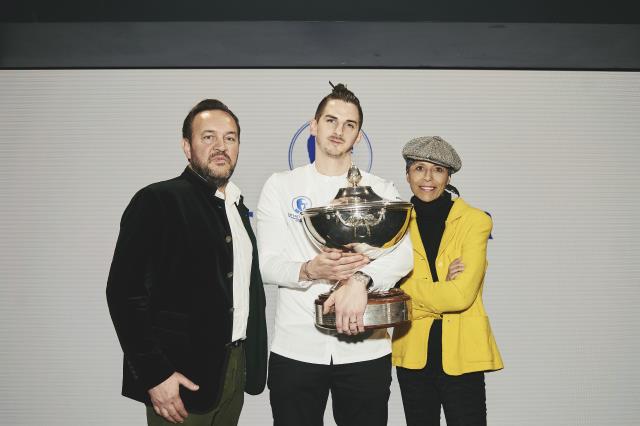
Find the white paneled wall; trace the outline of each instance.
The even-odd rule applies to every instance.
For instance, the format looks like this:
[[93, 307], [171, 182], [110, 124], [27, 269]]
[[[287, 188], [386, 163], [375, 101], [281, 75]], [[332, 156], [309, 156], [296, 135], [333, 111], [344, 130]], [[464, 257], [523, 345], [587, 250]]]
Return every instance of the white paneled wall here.
[[[149, 183], [178, 175], [186, 163], [179, 146], [181, 123], [189, 108], [205, 97], [219, 97], [239, 116], [242, 128], [241, 154], [233, 180], [243, 189], [248, 207], [254, 210], [262, 184], [271, 173], [288, 167], [288, 149], [293, 134], [311, 117], [319, 100], [330, 90], [328, 81], [344, 82], [360, 97], [364, 110], [364, 126], [373, 150], [373, 173], [395, 181], [402, 195], [409, 198], [400, 151], [405, 141], [420, 135], [440, 135], [453, 144], [463, 159], [463, 170], [452, 179], [469, 203], [492, 213], [494, 224], [484, 298], [506, 368], [487, 376], [489, 425], [635, 425], [640, 414], [640, 372], [635, 362], [640, 350], [638, 315], [640, 303], [640, 190], [640, 73], [440, 70], [0, 70], [0, 390], [0, 423], [19, 425], [144, 425], [143, 407], [120, 396], [121, 352], [107, 312], [104, 291], [121, 213], [135, 191]], [[267, 392], [258, 397], [247, 397], [241, 425], [264, 425], [272, 423]], [[390, 405], [390, 425], [405, 425], [399, 391], [394, 380]], [[267, 287], [269, 329], [275, 313], [275, 290]], [[326, 425], [334, 424], [328, 409]]]

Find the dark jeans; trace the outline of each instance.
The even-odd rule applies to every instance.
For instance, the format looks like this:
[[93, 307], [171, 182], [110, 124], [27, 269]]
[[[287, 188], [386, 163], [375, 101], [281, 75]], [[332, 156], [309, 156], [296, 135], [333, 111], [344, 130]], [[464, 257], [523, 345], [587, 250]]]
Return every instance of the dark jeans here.
[[441, 321], [434, 321], [429, 338], [429, 349], [427, 365], [423, 369], [415, 370], [398, 367], [396, 370], [401, 392], [407, 426], [440, 426], [441, 405], [444, 409], [447, 426], [486, 426], [486, 401], [484, 375], [483, 371], [463, 374], [459, 376], [452, 376], [445, 373], [442, 368]]
[[269, 364], [268, 386], [270, 390], [270, 399], [275, 426], [319, 426], [323, 424], [323, 419], [329, 392], [331, 391], [334, 418], [338, 426], [367, 426], [386, 425], [388, 417], [387, 405], [390, 393], [391, 375], [391, 366], [390, 355], [374, 360], [338, 365], [328, 365], [305, 363], [271, 353]]

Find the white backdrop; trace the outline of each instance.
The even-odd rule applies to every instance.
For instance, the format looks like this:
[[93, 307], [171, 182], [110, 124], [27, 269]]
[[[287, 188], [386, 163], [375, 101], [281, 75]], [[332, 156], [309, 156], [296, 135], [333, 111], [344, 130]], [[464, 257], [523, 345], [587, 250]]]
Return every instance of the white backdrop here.
[[[439, 70], [35, 70], [0, 72], [0, 423], [27, 425], [143, 425], [145, 411], [137, 404], [120, 396], [121, 352], [107, 312], [104, 289], [122, 211], [136, 190], [150, 183], [178, 175], [186, 163], [179, 146], [181, 121], [192, 106], [205, 97], [219, 97], [239, 116], [242, 127], [241, 153], [234, 180], [243, 190], [249, 207], [254, 210], [262, 184], [271, 172], [288, 168], [288, 151], [293, 133], [311, 117], [319, 100], [329, 91], [328, 80], [345, 83], [360, 97], [364, 110], [364, 128], [372, 144], [374, 173], [394, 181], [405, 198], [409, 198], [400, 151], [407, 139], [422, 135], [441, 135], [453, 144], [463, 159], [463, 170], [452, 179], [468, 202], [491, 213], [495, 222], [485, 286], [485, 301], [506, 369], [486, 376], [490, 425], [633, 425], [639, 416], [640, 371], [636, 362], [640, 347], [637, 319], [640, 299], [638, 197], [640, 146], [640, 73]], [[246, 399], [241, 425], [271, 424], [267, 393]], [[390, 405], [390, 425], [405, 425], [399, 391], [394, 380]], [[267, 287], [269, 328], [275, 311], [274, 288]]]

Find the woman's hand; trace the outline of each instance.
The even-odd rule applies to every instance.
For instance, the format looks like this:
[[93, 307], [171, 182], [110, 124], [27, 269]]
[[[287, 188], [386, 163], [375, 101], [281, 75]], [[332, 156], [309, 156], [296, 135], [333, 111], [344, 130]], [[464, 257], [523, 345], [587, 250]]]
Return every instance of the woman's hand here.
[[448, 281], [455, 279], [458, 275], [464, 271], [464, 265], [461, 260], [461, 258], [456, 258], [449, 266], [449, 268], [448, 273], [446, 279]]

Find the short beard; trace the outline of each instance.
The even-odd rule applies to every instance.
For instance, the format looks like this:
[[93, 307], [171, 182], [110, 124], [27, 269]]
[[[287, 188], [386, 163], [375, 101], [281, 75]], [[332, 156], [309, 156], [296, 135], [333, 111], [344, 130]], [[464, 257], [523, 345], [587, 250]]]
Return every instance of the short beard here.
[[236, 165], [231, 165], [229, 171], [226, 175], [218, 175], [211, 172], [207, 165], [200, 164], [196, 162], [192, 159], [190, 162], [190, 166], [196, 173], [210, 184], [218, 188], [225, 186], [228, 182], [234, 171]]

